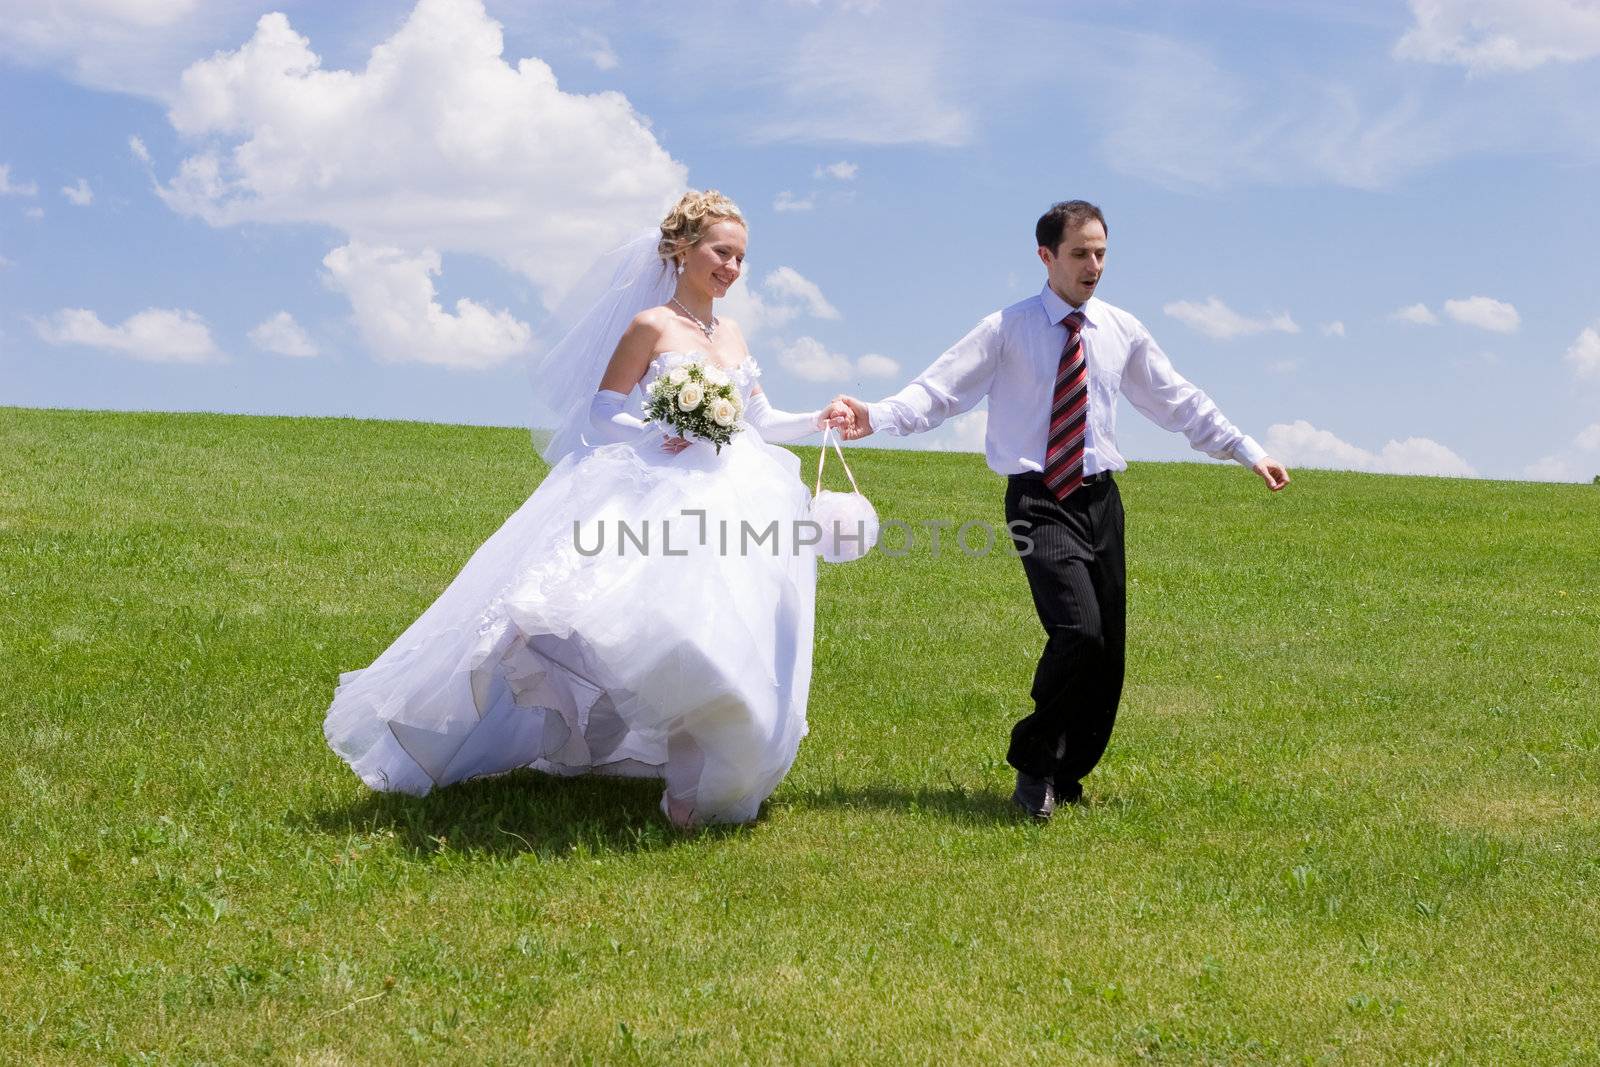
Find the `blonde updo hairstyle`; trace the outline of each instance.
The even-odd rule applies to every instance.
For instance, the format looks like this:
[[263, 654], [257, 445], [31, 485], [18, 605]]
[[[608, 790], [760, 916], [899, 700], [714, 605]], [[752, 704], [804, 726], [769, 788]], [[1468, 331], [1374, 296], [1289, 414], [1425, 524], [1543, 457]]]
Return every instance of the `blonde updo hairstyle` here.
[[732, 200], [716, 190], [695, 191], [691, 190], [683, 195], [660, 224], [661, 237], [658, 246], [659, 256], [669, 263], [701, 241], [707, 229], [716, 222], [726, 220], [737, 221], [742, 227], [747, 225], [739, 208]]

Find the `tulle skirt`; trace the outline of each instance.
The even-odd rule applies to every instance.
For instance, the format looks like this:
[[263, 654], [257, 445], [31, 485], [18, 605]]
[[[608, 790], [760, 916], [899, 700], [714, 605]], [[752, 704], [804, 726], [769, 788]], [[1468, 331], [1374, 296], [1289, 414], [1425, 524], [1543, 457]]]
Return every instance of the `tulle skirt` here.
[[476, 552], [440, 597], [369, 667], [342, 674], [324, 726], [329, 744], [371, 788], [418, 794], [465, 779], [527, 767], [554, 773], [661, 777], [666, 780], [663, 799], [701, 823], [750, 821], [787, 772], [805, 733], [815, 595], [815, 551], [796, 530], [809, 505], [796, 457], [746, 429], [718, 452], [702, 441], [674, 456], [659, 448], [659, 432], [565, 457], [527, 500]]

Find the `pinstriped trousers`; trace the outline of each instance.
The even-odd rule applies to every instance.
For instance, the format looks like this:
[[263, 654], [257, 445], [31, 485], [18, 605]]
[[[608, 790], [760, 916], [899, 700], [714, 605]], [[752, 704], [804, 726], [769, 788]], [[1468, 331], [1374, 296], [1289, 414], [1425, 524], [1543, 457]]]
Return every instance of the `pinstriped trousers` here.
[[1080, 794], [1079, 780], [1091, 771], [1104, 753], [1111, 735], [1124, 681], [1126, 603], [1123, 510], [1118, 489], [1109, 475], [1085, 485], [1059, 502], [1036, 473], [1010, 476], [1005, 501], [1006, 521], [1032, 541], [1031, 551], [1020, 537], [1016, 541], [1038, 616], [1046, 632], [1046, 643], [1035, 672], [1031, 694], [1035, 710], [1013, 727], [1007, 761], [1021, 773], [1054, 779], [1058, 796], [1068, 801]]

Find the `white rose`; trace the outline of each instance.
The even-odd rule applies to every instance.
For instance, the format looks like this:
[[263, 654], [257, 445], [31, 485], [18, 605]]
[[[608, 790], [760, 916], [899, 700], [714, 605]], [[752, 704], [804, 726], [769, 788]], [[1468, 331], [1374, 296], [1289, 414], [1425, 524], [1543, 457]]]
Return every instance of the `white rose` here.
[[705, 374], [707, 382], [713, 386], [723, 386], [730, 383], [730, 378], [723, 370], [717, 367], [708, 365]]
[[677, 400], [677, 406], [681, 411], [690, 412], [698, 408], [704, 399], [704, 387], [697, 383], [691, 382], [680, 390]]
[[710, 410], [710, 416], [715, 423], [722, 427], [727, 427], [733, 424], [738, 414], [734, 404], [726, 398], [718, 398], [711, 403]]
[[675, 386], [683, 386], [688, 380], [689, 376], [687, 371], [683, 367], [679, 366], [672, 369], [667, 376], [669, 383]]

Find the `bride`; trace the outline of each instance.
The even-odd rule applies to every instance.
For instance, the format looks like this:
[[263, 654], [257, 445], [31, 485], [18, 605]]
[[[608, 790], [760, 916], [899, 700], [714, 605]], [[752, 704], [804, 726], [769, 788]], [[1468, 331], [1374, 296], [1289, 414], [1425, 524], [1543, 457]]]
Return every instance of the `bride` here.
[[[797, 415], [770, 407], [739, 327], [712, 310], [742, 272], [748, 234], [739, 208], [719, 192], [688, 192], [654, 233], [619, 250], [608, 289], [539, 367], [540, 387], [569, 408], [544, 453], [554, 467], [533, 494], [477, 551], [438, 599], [367, 668], [342, 674], [324, 725], [328, 743], [372, 789], [418, 794], [465, 779], [527, 767], [553, 773], [660, 777], [666, 782], [661, 810], [677, 826], [751, 821], [791, 766], [806, 728], [815, 590], [815, 551], [798, 537], [782, 538], [805, 516], [809, 501], [796, 456], [771, 444], [850, 422], [843, 405]], [[694, 361], [713, 382], [729, 381], [743, 402], [743, 417], [728, 444], [670, 435], [640, 418], [639, 396], [658, 378]], [[765, 531], [775, 522], [781, 536], [751, 545], [745, 530]]]

